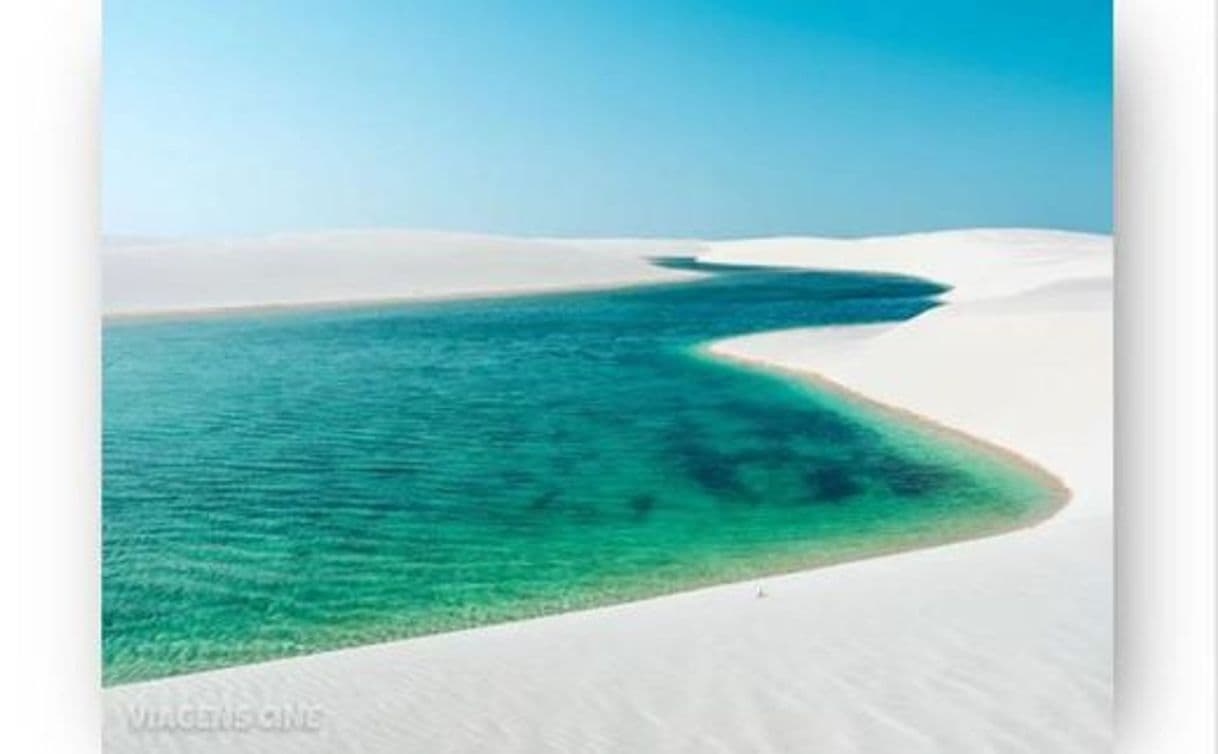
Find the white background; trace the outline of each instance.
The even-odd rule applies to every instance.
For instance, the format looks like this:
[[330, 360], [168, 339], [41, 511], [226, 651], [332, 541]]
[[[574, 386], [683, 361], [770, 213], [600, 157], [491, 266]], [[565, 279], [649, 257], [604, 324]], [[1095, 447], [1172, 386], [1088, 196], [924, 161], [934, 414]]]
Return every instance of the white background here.
[[1210, 0], [1143, 0], [1116, 3], [1117, 242], [1117, 711], [1119, 752], [1184, 754], [1215, 752], [1215, 454], [1215, 108], [1214, 3]]
[[[1117, 615], [1118, 750], [1124, 754], [1212, 754], [1215, 750], [1215, 281], [1215, 14], [1212, 0], [1121, 0], [1117, 7], [1118, 512]], [[89, 752], [99, 749], [98, 470], [99, 328], [94, 240], [98, 221], [100, 54], [100, 7], [92, 0], [0, 3], [0, 73], [4, 81], [0, 130], [0, 227], [4, 350], [0, 361], [3, 437], [0, 453], [0, 649], [0, 751]]]

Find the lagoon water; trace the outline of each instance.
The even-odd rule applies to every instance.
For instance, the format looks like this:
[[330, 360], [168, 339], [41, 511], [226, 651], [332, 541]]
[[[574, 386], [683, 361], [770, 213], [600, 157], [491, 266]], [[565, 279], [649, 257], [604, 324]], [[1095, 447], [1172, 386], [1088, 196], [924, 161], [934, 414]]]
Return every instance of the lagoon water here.
[[1001, 457], [787, 377], [758, 372], [704, 358], [697, 347], [723, 336], [798, 326], [901, 320], [933, 307], [934, 284], [901, 278], [718, 267], [718, 273], [696, 282], [601, 292], [183, 319], [111, 322], [104, 332], [103, 636], [105, 683], [114, 684], [599, 605], [995, 532], [1043, 517], [1052, 499], [1042, 480]]

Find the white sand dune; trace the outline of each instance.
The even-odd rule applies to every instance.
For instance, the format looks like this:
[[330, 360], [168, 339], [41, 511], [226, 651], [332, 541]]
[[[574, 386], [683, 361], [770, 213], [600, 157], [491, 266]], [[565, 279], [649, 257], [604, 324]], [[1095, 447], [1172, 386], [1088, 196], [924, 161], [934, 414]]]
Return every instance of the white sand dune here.
[[489, 295], [507, 295], [691, 279], [692, 273], [658, 267], [648, 262], [648, 257], [694, 253], [698, 245], [679, 241], [593, 241], [509, 238], [483, 235], [404, 230], [374, 230], [287, 234], [216, 241], [158, 241], [146, 239], [112, 239], [102, 253], [103, 308], [107, 314], [118, 315], [261, 307], [319, 305]]
[[[710, 347], [722, 357], [808, 372], [1009, 449], [1056, 474], [1073, 493], [1064, 510], [1036, 527], [990, 538], [765, 579], [766, 599], [755, 599], [755, 583], [729, 585], [607, 608], [113, 688], [103, 692], [109, 752], [673, 752], [793, 752], [891, 754], [1102, 752], [1110, 749], [1112, 442], [1111, 240], [1105, 237], [1044, 231], [984, 230], [845, 241], [794, 239], [702, 243], [697, 250], [705, 261], [866, 270], [923, 276], [954, 286], [946, 305], [898, 325], [796, 330], [728, 339]], [[130, 721], [140, 711], [198, 707], [257, 710], [314, 704], [322, 717], [315, 730], [185, 734], [139, 732]], [[600, 253], [650, 255], [609, 244]], [[584, 282], [560, 272], [558, 284]], [[542, 264], [537, 282], [551, 282]]]
[[1094, 278], [1112, 280], [1112, 248], [1109, 236], [1028, 229], [971, 229], [856, 239], [776, 238], [708, 243], [699, 258], [707, 262], [738, 263], [817, 268], [827, 270], [863, 270], [916, 276], [951, 285], [954, 289], [943, 298], [954, 302], [990, 299], [1060, 282]]

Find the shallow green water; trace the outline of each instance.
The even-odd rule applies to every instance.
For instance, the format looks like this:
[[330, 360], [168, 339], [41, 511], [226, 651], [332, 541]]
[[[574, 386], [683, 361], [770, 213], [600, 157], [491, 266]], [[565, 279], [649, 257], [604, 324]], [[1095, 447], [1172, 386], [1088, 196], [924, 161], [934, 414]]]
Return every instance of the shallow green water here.
[[939, 289], [916, 280], [739, 269], [698, 282], [609, 292], [409, 305], [372, 309], [108, 324], [104, 334], [104, 464], [103, 632], [105, 682], [119, 683], [613, 602], [999, 530], [1042, 516], [1050, 502], [1042, 483], [1004, 461], [791, 381], [701, 358], [697, 345], [732, 334], [804, 325], [903, 319], [925, 310]]

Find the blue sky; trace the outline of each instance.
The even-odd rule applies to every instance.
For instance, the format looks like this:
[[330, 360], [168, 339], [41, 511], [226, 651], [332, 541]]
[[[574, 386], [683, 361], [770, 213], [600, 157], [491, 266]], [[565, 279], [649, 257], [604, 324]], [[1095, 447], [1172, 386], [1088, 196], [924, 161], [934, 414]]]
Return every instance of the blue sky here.
[[528, 234], [733, 237], [784, 234], [859, 235], [964, 226], [1045, 226], [1108, 232], [1111, 226], [1111, 12], [1109, 3], [1086, 0], [808, 0], [804, 2], [409, 2], [405, 0], [106, 0], [104, 33], [103, 224], [109, 234], [222, 235], [342, 227], [395, 226]]

